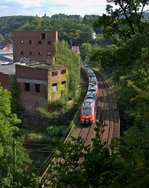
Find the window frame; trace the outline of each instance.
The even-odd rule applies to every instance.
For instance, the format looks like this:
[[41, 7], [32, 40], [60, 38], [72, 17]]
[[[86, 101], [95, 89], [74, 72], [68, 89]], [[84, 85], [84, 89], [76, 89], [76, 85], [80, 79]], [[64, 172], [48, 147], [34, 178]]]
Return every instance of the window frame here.
[[52, 75], [51, 73], [52, 77], [53, 77], [58, 75], [58, 71], [54, 70], [56, 71], [52, 71]]
[[24, 91], [30, 92], [31, 91], [31, 87], [30, 83], [24, 83]]
[[52, 89], [55, 93], [58, 89], [58, 83], [52, 83]]
[[34, 84], [35, 92], [40, 93], [41, 91], [41, 85], [39, 84]]
[[62, 69], [64, 70], [61, 70], [61, 74], [66, 74], [66, 69]]

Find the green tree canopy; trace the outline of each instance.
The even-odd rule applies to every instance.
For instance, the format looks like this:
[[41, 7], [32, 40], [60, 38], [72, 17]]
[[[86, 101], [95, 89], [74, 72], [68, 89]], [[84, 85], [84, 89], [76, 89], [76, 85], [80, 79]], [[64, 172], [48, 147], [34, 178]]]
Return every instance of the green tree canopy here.
[[[149, 4], [149, 1], [147, 0], [135, 0], [131, 1], [125, 0], [107, 0], [108, 4], [106, 9], [108, 14], [107, 15], [105, 14], [99, 18], [95, 25], [96, 27], [98, 26], [102, 27], [104, 34], [118, 40], [119, 38], [123, 38], [124, 39], [129, 38], [136, 34], [141, 34], [145, 31], [148, 24], [146, 22], [142, 21], [144, 18], [145, 7]], [[117, 6], [112, 6], [112, 5], [116, 5]]]
[[8, 188], [13, 186], [17, 188], [18, 186], [27, 187], [31, 182], [31, 175], [27, 175], [27, 168], [30, 163], [30, 161], [25, 150], [22, 146], [22, 144], [17, 136], [17, 133], [18, 129], [16, 125], [21, 122], [20, 121], [16, 115], [11, 113], [11, 97], [10, 92], [0, 86], [0, 186], [3, 187], [8, 187]]
[[103, 188], [107, 187], [111, 188], [116, 187], [121, 188], [125, 188], [129, 187], [134, 188], [140, 188], [142, 187], [147, 188], [149, 182], [148, 177], [148, 172], [149, 170], [148, 165], [149, 159], [147, 158], [148, 154], [149, 129], [148, 127], [144, 128], [147, 130], [140, 132], [139, 128], [132, 128], [119, 140], [113, 140], [110, 146], [106, 148], [106, 143], [101, 143], [100, 125], [97, 125], [96, 129], [96, 135], [93, 141], [92, 146], [85, 146], [84, 141], [80, 138], [72, 140], [72, 143], [69, 142], [61, 145], [56, 153], [55, 158], [50, 168], [51, 172], [49, 180], [50, 180], [53, 187], [75, 187], [77, 188], [82, 187], [95, 188], [99, 187]]

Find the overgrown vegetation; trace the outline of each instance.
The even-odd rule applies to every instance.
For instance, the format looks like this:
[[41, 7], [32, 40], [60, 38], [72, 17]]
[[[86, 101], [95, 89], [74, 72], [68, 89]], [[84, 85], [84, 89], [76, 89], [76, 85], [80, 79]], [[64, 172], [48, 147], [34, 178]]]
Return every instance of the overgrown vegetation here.
[[[97, 65], [104, 73], [113, 84], [116, 92], [122, 120], [125, 128], [121, 137], [119, 140], [113, 140], [109, 147], [105, 147], [106, 142], [102, 144], [100, 141], [99, 127], [96, 128], [96, 136], [93, 140], [92, 147], [88, 146], [84, 146], [84, 142], [80, 138], [72, 143], [67, 143], [66, 145], [62, 145], [56, 155], [59, 160], [53, 164], [52, 163], [53, 175], [51, 181], [52, 185], [56, 187], [103, 187], [138, 188], [147, 188], [149, 184], [148, 178], [149, 170], [149, 160], [147, 156], [149, 155], [149, 112], [148, 108], [149, 102], [149, 64], [148, 60], [149, 54], [149, 47], [148, 22], [143, 21], [143, 14], [145, 6], [149, 4], [149, 1], [139, 1], [111, 0], [107, 6], [107, 11], [108, 15], [104, 15], [100, 17], [96, 24], [103, 30], [105, 36], [111, 37], [113, 44], [104, 48], [99, 48], [93, 51], [91, 60], [97, 62]], [[114, 10], [112, 3], [118, 6]]]
[[[115, 86], [117, 94], [119, 108], [120, 108], [126, 127], [137, 126], [141, 128], [145, 126], [149, 123], [148, 108], [149, 89], [148, 85], [149, 81], [148, 77], [149, 69], [148, 59], [149, 55], [149, 49], [148, 45], [149, 41], [149, 37], [147, 29], [148, 25], [148, 22], [141, 22], [142, 19], [144, 7], [149, 1], [134, 1], [133, 3], [129, 3], [124, 0], [122, 5], [118, 3], [120, 9], [113, 11], [111, 16], [107, 16], [107, 19], [111, 19], [112, 15], [113, 21], [117, 18], [117, 14], [122, 14], [124, 6], [127, 14], [131, 15], [127, 18], [118, 19], [117, 24], [121, 25], [121, 21], [125, 23], [123, 27], [121, 27], [121, 32], [120, 34], [118, 30], [114, 30], [114, 26], [110, 26], [112, 31], [111, 36], [112, 37], [118, 36], [119, 40], [112, 45], [102, 49], [101, 48], [96, 51], [92, 54], [92, 59], [97, 61], [101, 69], [106, 70], [107, 74]], [[109, 26], [106, 26], [104, 20], [100, 19], [98, 23], [101, 25], [104, 25], [104, 29], [105, 35], [109, 31], [105, 29]], [[121, 37], [121, 34], [126, 32], [126, 28], [129, 33], [125, 38]], [[137, 11], [139, 6], [143, 7], [142, 8], [142, 12]], [[118, 1], [110, 1], [115, 3]], [[114, 24], [111, 20], [111, 25]], [[133, 10], [135, 12], [132, 14]], [[114, 13], [116, 12], [116, 16]]]
[[78, 99], [80, 93], [79, 92], [79, 87], [78, 87], [80, 83], [80, 73], [79, 60], [79, 56], [73, 52], [73, 51], [68, 48], [68, 44], [66, 42], [62, 41], [63, 42], [59, 42], [57, 49], [56, 56], [56, 60], [58, 64], [65, 64], [66, 66], [68, 71], [66, 75], [67, 79], [67, 86], [66, 90], [68, 98], [71, 99]]
[[[149, 103], [149, 47], [148, 22], [144, 21], [143, 14], [145, 6], [149, 4], [149, 0], [137, 0], [131, 1], [121, 0], [110, 0], [107, 9], [107, 15], [102, 15], [96, 23], [96, 34], [100, 33], [95, 40], [92, 40], [93, 29], [90, 29], [91, 25], [96, 17], [92, 17], [84, 16], [82, 25], [82, 19], [76, 16], [71, 19], [65, 15], [56, 15], [50, 18], [45, 16], [42, 18], [37, 17], [30, 23], [23, 24], [21, 29], [32, 30], [51, 30], [49, 29], [64, 30], [60, 34], [60, 39], [67, 40], [70, 47], [73, 44], [82, 44], [82, 59], [88, 61], [90, 57], [88, 53], [93, 55], [91, 60], [96, 61], [97, 65], [106, 75], [115, 87], [122, 120], [125, 126], [125, 130], [119, 140], [113, 140], [110, 146], [107, 148], [105, 143], [101, 143], [99, 131], [100, 127], [96, 127], [96, 136], [93, 140], [92, 147], [84, 145], [84, 141], [80, 138], [64, 145], [61, 145], [55, 157], [63, 160], [59, 160], [51, 166], [52, 174], [51, 182], [54, 187], [99, 187], [103, 188], [107, 187], [128, 188], [147, 188], [149, 184], [149, 126], [149, 113], [148, 109]], [[10, 105], [10, 93], [0, 87], [0, 170], [0, 178], [2, 187], [12, 187], [14, 181], [15, 187], [21, 186], [25, 187], [29, 186], [34, 187], [32, 179], [26, 172], [26, 168], [30, 162], [24, 152], [18, 139], [16, 141], [16, 168], [15, 173], [13, 167], [14, 156], [12, 146], [14, 138], [12, 134], [18, 130], [14, 125], [20, 122], [15, 115], [11, 114]], [[68, 98], [78, 99], [78, 94], [77, 92], [79, 80], [78, 57], [68, 50], [68, 46], [66, 42], [61, 42], [58, 48], [56, 59], [59, 64], [65, 62], [68, 69], [68, 80], [67, 91], [69, 94]], [[66, 116], [66, 106], [61, 103], [51, 107], [51, 111], [45, 114], [49, 119], [54, 121], [53, 126], [56, 122], [60, 125], [64, 124], [55, 120], [61, 113], [61, 120]], [[103, 48], [97, 48], [93, 49], [89, 42], [94, 43], [95, 41], [99, 44], [104, 41], [104, 37], [109, 37], [113, 44]], [[51, 137], [61, 136], [62, 131], [50, 126], [48, 129]], [[112, 8], [112, 3], [117, 5], [116, 9]], [[67, 99], [65, 92], [63, 97]], [[58, 108], [59, 105], [59, 112], [57, 112]]]
[[147, 156], [148, 156], [148, 144], [149, 138], [147, 134], [149, 128], [147, 127], [145, 132], [140, 133], [140, 130], [136, 127], [131, 128], [125, 135], [124, 137], [119, 140], [113, 140], [110, 146], [106, 148], [107, 142], [101, 143], [101, 139], [102, 135], [99, 130], [103, 125], [99, 123], [95, 129], [96, 133], [92, 146], [87, 146], [83, 143], [86, 142], [80, 138], [76, 139], [73, 139], [73, 145], [71, 141], [60, 146], [58, 151], [55, 155], [56, 160], [54, 160], [50, 167], [51, 173], [49, 180], [51, 183], [51, 187], [88, 187], [95, 188], [99, 187], [103, 188], [107, 187], [111, 188], [115, 187], [120, 188], [124, 188], [128, 187], [135, 188], [147, 188], [149, 183], [148, 176], [148, 170], [149, 172], [148, 164], [149, 160]]
[[64, 40], [68, 43], [70, 47], [73, 45], [80, 45], [85, 42], [89, 42], [94, 43], [93, 34], [94, 30], [98, 33], [99, 33], [99, 29], [93, 29], [92, 25], [98, 17], [99, 16], [93, 15], [84, 15], [86, 16], [82, 17], [79, 15], [68, 15], [70, 16], [63, 14], [57, 14], [50, 17], [49, 17], [45, 15], [43, 17], [33, 16], [18, 16], [4, 17], [0, 17], [0, 34], [4, 37], [9, 34], [12, 38], [12, 32], [16, 30], [27, 30], [31, 31], [34, 30], [39, 30], [50, 31], [57, 30], [59, 33], [59, 39], [60, 41]]
[[29, 176], [27, 169], [31, 162], [29, 159], [27, 154], [25, 150], [22, 146], [22, 145], [21, 141], [17, 135], [18, 129], [16, 125], [20, 123], [20, 119], [17, 118], [16, 114], [12, 114], [11, 109], [11, 97], [10, 92], [9, 92], [1, 87], [0, 88], [0, 187], [6, 187], [8, 188], [21, 186], [22, 187], [27, 187], [29, 186], [34, 187], [34, 183], [33, 176], [30, 174]]

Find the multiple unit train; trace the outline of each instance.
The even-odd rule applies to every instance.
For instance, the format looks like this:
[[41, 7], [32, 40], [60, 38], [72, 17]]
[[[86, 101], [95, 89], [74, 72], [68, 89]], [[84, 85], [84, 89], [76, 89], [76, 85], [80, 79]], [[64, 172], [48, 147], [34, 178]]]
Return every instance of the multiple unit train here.
[[88, 81], [88, 88], [87, 93], [83, 102], [82, 107], [81, 105], [80, 116], [80, 120], [81, 124], [90, 125], [96, 121], [96, 103], [98, 96], [98, 82], [95, 74], [93, 70], [87, 65], [83, 65], [82, 68], [86, 75], [87, 75]]

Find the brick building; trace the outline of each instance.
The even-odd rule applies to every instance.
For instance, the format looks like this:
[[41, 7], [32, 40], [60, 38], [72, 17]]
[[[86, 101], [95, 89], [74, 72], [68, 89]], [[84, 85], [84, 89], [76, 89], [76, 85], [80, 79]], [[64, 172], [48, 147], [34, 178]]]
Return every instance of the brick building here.
[[4, 88], [9, 90], [10, 89], [15, 78], [15, 76], [11, 74], [7, 74], [0, 72], [0, 86], [4, 87]]
[[10, 65], [6, 66], [8, 65], [0, 65], [0, 85], [5, 88], [9, 90], [11, 88], [13, 81], [14, 83], [15, 77], [15, 65], [14, 64]]
[[63, 65], [52, 67], [49, 65], [38, 63], [30, 63], [26, 65], [24, 65], [16, 64], [16, 79], [20, 93], [20, 104], [26, 109], [28, 113], [33, 114], [37, 114], [38, 112], [38, 107], [45, 108], [45, 110], [48, 106], [48, 102], [52, 100], [58, 99], [61, 95], [61, 91], [66, 91], [66, 69]]
[[[4, 87], [10, 89], [12, 81], [12, 75], [18, 86], [19, 92], [19, 101], [21, 106], [30, 114], [34, 115], [38, 114], [38, 107], [47, 109], [48, 104], [51, 100], [55, 100], [61, 97], [61, 91], [67, 92], [66, 73], [66, 67], [63, 65], [56, 65], [54, 60], [55, 52], [55, 44], [58, 40], [58, 32], [38, 31], [18, 31], [14, 33], [13, 40], [13, 50], [14, 62], [18, 62], [22, 59], [25, 59], [24, 63], [15, 63], [11, 65], [0, 67], [0, 84]], [[28, 61], [25, 60], [28, 59]]]
[[29, 61], [48, 62], [54, 62], [55, 48], [55, 44], [57, 43], [58, 39], [58, 32], [54, 31], [17, 31], [13, 33], [13, 52], [14, 62], [25, 61]]

